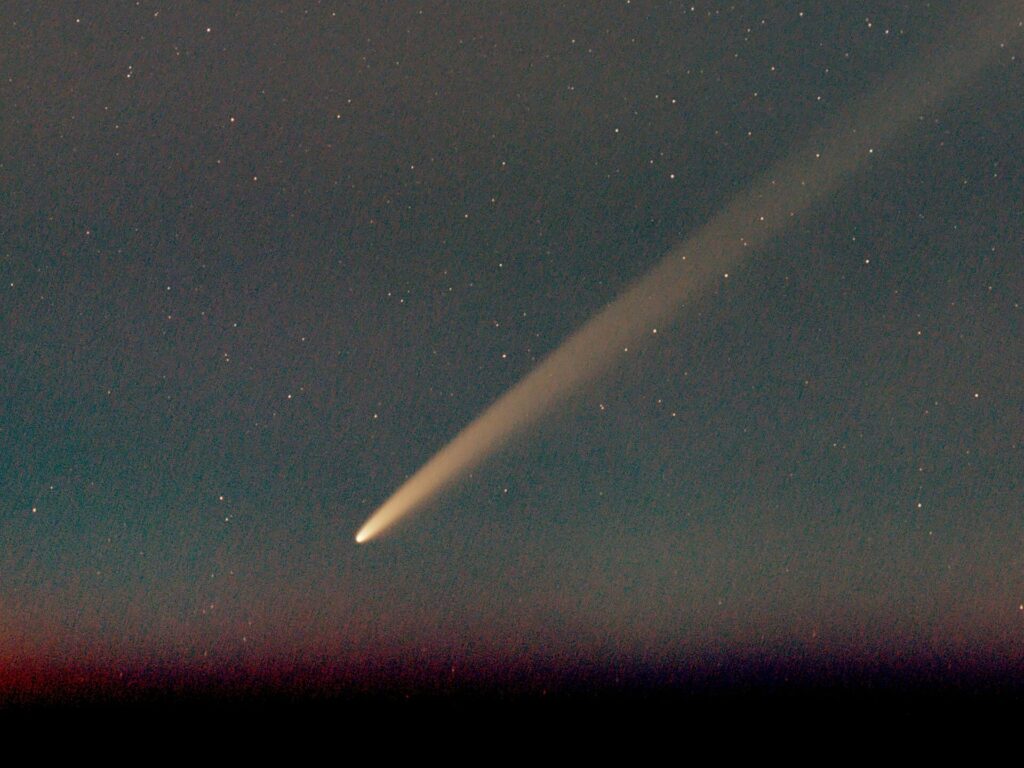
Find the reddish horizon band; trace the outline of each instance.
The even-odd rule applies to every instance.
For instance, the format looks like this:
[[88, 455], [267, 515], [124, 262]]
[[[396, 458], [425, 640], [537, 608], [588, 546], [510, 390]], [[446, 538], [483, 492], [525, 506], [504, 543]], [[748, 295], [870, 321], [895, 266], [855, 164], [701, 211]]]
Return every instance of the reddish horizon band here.
[[918, 61], [888, 77], [880, 87], [835, 119], [829, 128], [764, 173], [729, 205], [563, 343], [522, 380], [489, 407], [411, 477], [370, 516], [354, 537], [357, 543], [367, 542], [427, 503], [582, 386], [613, 367], [624, 349], [675, 319], [683, 303], [716, 282], [727, 278], [753, 251], [786, 229], [792, 220], [826, 198], [884, 148], [891, 146], [905, 129], [970, 83], [1002, 50], [1009, 57], [1009, 44], [1024, 28], [1024, 2], [1003, 0], [929, 49]]

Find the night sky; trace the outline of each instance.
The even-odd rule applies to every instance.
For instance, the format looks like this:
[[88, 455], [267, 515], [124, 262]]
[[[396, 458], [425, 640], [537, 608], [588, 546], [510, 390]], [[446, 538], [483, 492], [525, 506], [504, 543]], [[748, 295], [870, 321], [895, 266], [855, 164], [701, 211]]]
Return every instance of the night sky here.
[[677, 673], [689, 660], [731, 656], [828, 665], [873, 658], [1024, 659], [1024, 85], [1019, 27], [1010, 26], [983, 74], [814, 207], [590, 385], [396, 530], [363, 546], [352, 539], [359, 526], [412, 473], [574, 331], [807, 137], [985, 5], [972, 2], [621, 2], [589, 3], [6, 3], [0, 16], [0, 657], [10, 679], [23, 665], [264, 669], [301, 662], [340, 668], [544, 669]]

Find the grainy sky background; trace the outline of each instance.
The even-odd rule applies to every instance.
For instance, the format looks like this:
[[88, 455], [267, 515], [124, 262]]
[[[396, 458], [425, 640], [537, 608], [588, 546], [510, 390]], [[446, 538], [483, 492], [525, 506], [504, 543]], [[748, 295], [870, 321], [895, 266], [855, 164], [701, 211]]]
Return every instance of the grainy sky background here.
[[3, 3], [0, 24], [0, 651], [6, 659], [200, 662], [274, 658], [476, 660], [498, 666], [540, 656], [568, 665], [666, 659], [694, 651], [816, 655], [1024, 652], [1024, 82], [1019, 44], [1009, 44], [967, 94], [919, 121], [900, 143], [789, 230], [602, 380], [389, 537], [359, 548], [353, 532], [400, 483], [556, 345], [814, 129], [978, 8], [976, 3], [871, 2], [632, 3]]

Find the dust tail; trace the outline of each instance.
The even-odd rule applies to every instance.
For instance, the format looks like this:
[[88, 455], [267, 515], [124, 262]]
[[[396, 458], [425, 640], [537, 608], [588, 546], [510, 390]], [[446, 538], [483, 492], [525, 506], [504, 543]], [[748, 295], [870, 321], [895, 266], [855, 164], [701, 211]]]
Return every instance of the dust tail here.
[[971, 83], [988, 65], [1010, 57], [1009, 44], [1023, 31], [1024, 1], [989, 4], [986, 13], [967, 20], [919, 59], [888, 77], [879, 88], [848, 108], [824, 130], [758, 178], [700, 230], [672, 250], [656, 266], [565, 341], [523, 379], [504, 394], [413, 475], [364, 523], [355, 536], [358, 543], [369, 541], [440, 494], [574, 392], [614, 366], [627, 347], [676, 319], [684, 303], [701, 295], [737, 268], [757, 249], [790, 227], [795, 218], [832, 195], [845, 180], [859, 171], [929, 112], [933, 112]]

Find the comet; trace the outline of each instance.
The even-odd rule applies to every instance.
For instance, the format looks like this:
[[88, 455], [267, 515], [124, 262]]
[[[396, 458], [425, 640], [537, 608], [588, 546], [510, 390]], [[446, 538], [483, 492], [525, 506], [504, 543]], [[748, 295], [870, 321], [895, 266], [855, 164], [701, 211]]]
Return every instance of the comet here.
[[761, 175], [694, 234], [672, 249], [661, 261], [567, 339], [440, 450], [372, 514], [354, 536], [357, 543], [367, 543], [430, 502], [578, 390], [616, 365], [626, 350], [677, 319], [684, 304], [708, 292], [742, 266], [756, 250], [792, 226], [793, 222], [830, 197], [844, 182], [869, 165], [928, 113], [934, 112], [966, 87], [1002, 52], [1009, 61], [1009, 36], [1020, 34], [1024, 4], [1018, 0], [993, 4], [986, 13], [964, 24], [909, 65], [886, 77], [877, 88], [843, 111], [830, 124]]

